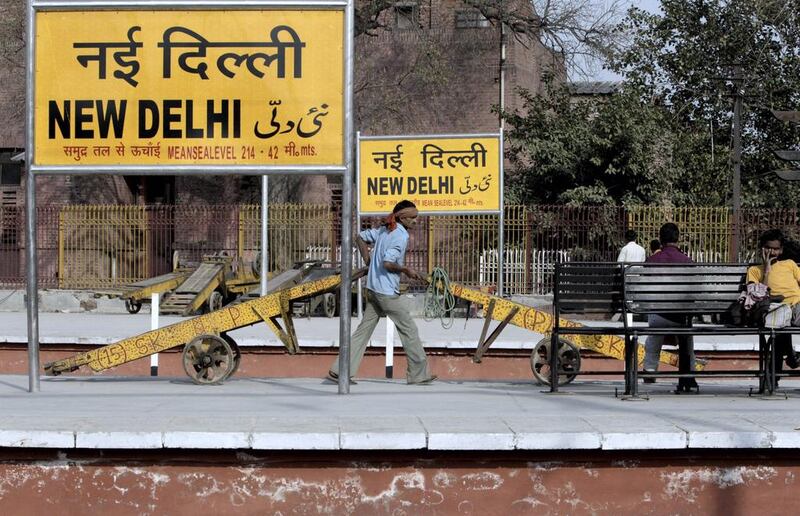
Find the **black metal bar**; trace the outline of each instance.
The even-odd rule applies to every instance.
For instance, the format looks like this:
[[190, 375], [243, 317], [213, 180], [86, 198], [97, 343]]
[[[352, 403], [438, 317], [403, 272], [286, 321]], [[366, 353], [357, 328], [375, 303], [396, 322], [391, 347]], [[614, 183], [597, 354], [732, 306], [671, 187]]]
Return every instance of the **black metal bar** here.
[[634, 397], [638, 397], [638, 370], [639, 366], [638, 359], [638, 355], [639, 335], [635, 331], [630, 337], [630, 342], [627, 344], [630, 346], [629, 355], [629, 365], [630, 371], [629, 376], [629, 381], [631, 385], [631, 395]]
[[767, 339], [763, 334], [759, 334], [759, 388], [758, 393], [761, 394], [765, 393], [768, 375], [767, 372]]
[[551, 336], [551, 341], [550, 354], [548, 357], [550, 364], [550, 373], [551, 379], [550, 392], [554, 393], [558, 392], [558, 376], [557, 372], [558, 364], [558, 360], [556, 350], [558, 349], [559, 335], [559, 325], [560, 315], [559, 306], [560, 296], [559, 298], [560, 274], [562, 265], [556, 262], [554, 277], [554, 299], [553, 303], [554, 309], [554, 317], [553, 328]]
[[774, 327], [771, 331], [770, 339], [769, 337], [768, 342], [768, 349], [771, 357], [770, 364], [770, 376], [768, 384], [769, 395], [773, 394], [777, 387], [776, 374], [775, 331]]

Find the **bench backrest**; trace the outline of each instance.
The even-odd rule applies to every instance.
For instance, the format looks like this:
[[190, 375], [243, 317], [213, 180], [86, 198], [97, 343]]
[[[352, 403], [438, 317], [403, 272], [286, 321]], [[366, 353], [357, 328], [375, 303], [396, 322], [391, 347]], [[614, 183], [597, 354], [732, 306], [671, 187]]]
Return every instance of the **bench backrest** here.
[[622, 264], [603, 262], [567, 262], [556, 264], [554, 288], [554, 309], [557, 317], [559, 313], [591, 313], [614, 314], [622, 311], [623, 297]]
[[670, 313], [699, 314], [724, 313], [737, 298], [744, 288], [747, 264], [715, 264], [705, 263], [687, 264], [625, 264], [624, 269], [624, 299], [626, 310], [631, 313], [646, 314], [666, 314]]

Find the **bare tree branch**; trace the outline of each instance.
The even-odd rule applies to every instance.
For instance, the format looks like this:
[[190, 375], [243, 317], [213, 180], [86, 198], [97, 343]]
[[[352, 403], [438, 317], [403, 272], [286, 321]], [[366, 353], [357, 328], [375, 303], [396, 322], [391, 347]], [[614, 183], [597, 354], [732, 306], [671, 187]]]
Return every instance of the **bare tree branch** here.
[[[518, 41], [525, 45], [531, 39], [535, 39], [558, 55], [570, 71], [578, 75], [590, 75], [594, 68], [603, 63], [622, 48], [625, 42], [625, 34], [615, 30], [625, 13], [625, 6], [622, 0], [524, 0], [517, 2], [505, 0], [462, 0], [465, 6], [474, 8], [493, 24], [504, 24]], [[381, 30], [392, 30], [387, 25], [388, 12], [397, 2], [388, 0], [362, 0], [356, 10], [356, 34], [376, 35]]]

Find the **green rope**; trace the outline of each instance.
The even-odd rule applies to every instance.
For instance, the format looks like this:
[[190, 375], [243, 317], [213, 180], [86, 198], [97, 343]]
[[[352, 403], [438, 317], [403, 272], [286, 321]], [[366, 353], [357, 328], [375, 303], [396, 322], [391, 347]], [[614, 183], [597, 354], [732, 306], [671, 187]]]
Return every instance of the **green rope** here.
[[430, 281], [425, 295], [424, 304], [424, 320], [429, 321], [438, 318], [441, 322], [443, 328], [448, 329], [453, 325], [455, 304], [456, 304], [455, 298], [450, 291], [450, 283], [448, 275], [444, 269], [437, 267], [431, 272]]

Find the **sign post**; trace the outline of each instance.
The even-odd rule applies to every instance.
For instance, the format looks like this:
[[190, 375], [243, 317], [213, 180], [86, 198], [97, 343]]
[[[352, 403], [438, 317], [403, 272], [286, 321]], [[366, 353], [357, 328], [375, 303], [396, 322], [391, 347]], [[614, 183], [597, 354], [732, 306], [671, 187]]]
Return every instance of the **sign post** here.
[[[200, 2], [185, 0], [28, 0], [27, 131], [27, 245], [29, 362], [32, 393], [39, 389], [35, 176], [56, 174], [203, 175], [342, 174], [344, 198], [352, 197], [352, 111], [353, 0], [248, 1], [216, 0]], [[342, 283], [348, 286], [351, 278], [351, 252], [342, 252]], [[343, 218], [342, 246], [350, 246], [350, 218]], [[349, 338], [349, 319], [343, 316], [339, 333]], [[350, 296], [341, 305], [342, 313], [349, 314]]]

